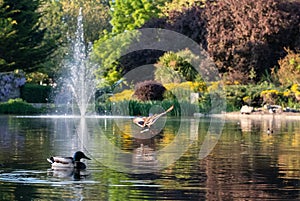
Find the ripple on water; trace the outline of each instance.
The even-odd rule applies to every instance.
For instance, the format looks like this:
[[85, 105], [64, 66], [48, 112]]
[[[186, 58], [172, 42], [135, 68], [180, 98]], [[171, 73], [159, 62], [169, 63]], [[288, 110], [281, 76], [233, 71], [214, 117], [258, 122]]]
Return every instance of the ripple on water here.
[[49, 171], [29, 170], [16, 170], [18, 171], [6, 172], [0, 172], [0, 181], [5, 182], [13, 183], [30, 184], [42, 184], [59, 186], [63, 185], [74, 184], [93, 184], [100, 183], [95, 181], [89, 180], [73, 180], [70, 176], [66, 181], [66, 178], [61, 179], [53, 177], [49, 177]]

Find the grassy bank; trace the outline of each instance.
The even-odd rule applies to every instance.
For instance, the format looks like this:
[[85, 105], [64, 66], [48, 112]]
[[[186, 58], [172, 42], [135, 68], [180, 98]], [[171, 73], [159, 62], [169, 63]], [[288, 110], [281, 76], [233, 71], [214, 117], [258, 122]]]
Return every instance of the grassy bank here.
[[10, 100], [6, 102], [0, 103], [0, 114], [4, 114], [23, 115], [28, 115], [41, 114], [46, 112], [47, 111], [43, 108], [37, 108], [26, 102], [21, 99], [10, 99]]
[[[271, 84], [267, 82], [264, 82], [256, 85], [222, 85], [220, 90], [220, 83], [210, 83], [205, 89], [207, 90], [199, 90], [193, 86], [195, 85], [190, 83], [175, 85], [167, 88], [168, 90], [163, 101], [138, 101], [133, 96], [134, 91], [128, 89], [116, 94], [109, 98], [107, 98], [107, 101], [98, 103], [97, 107], [100, 114], [104, 114], [104, 111], [114, 114], [123, 115], [148, 115], [151, 107], [158, 105], [166, 109], [172, 105], [175, 106], [174, 110], [169, 114], [175, 116], [190, 116], [196, 113], [202, 113], [206, 114], [213, 113], [219, 113], [223, 111], [230, 112], [239, 111], [244, 104], [256, 108], [261, 108], [265, 105], [278, 105], [283, 108], [290, 107], [288, 108], [299, 109], [300, 107], [300, 87], [296, 84], [284, 87]], [[197, 101], [191, 103], [190, 94], [195, 93], [199, 95]]]

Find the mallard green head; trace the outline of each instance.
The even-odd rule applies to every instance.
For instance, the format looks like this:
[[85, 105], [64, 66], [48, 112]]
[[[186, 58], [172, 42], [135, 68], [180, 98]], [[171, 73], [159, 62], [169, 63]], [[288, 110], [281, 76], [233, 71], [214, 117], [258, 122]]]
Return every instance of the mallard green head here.
[[86, 156], [83, 152], [79, 151], [78, 151], [76, 152], [75, 153], [73, 157], [74, 162], [78, 162], [83, 158], [88, 160], [92, 160]]

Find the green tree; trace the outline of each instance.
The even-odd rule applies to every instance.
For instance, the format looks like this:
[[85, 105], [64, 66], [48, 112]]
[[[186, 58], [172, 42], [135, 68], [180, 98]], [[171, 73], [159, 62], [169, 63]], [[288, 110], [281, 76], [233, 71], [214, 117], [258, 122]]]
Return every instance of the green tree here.
[[80, 6], [82, 9], [83, 21], [85, 42], [93, 42], [99, 39], [104, 30], [111, 30], [111, 26], [109, 22], [111, 18], [109, 14], [109, 7], [106, 1], [102, 2], [101, 0], [61, 0], [60, 3], [62, 7], [63, 17], [63, 21], [67, 26], [68, 36], [72, 39], [77, 27], [77, 19], [79, 12]]
[[2, 0], [0, 3], [0, 22], [4, 25], [0, 31], [0, 67], [0, 71], [12, 71], [16, 69], [21, 69], [26, 72], [30, 72], [36, 70], [40, 64], [47, 60], [56, 48], [56, 43], [54, 38], [45, 39], [46, 29], [41, 29], [39, 22], [41, 15], [38, 11], [40, 0], [21, 0], [17, 2], [13, 0]]
[[199, 62], [199, 57], [195, 55], [190, 51], [187, 49], [174, 53], [176, 52], [169, 52], [165, 53], [162, 57], [159, 58], [159, 60], [155, 66], [157, 67], [156, 71], [155, 72], [155, 79], [160, 82], [163, 83], [168, 83], [172, 82], [179, 83], [183, 81], [192, 81], [201, 80], [201, 76], [192, 64], [193, 63], [197, 63], [197, 59]]
[[[16, 31], [13, 28], [13, 24], [14, 24], [17, 22], [11, 18], [4, 18], [3, 13], [4, 13], [6, 9], [5, 8], [1, 8], [0, 11], [0, 41], [5, 41], [5, 40], [13, 35], [15, 35]], [[6, 64], [6, 59], [2, 57], [4, 56], [0, 54], [0, 65], [2, 65]]]
[[112, 37], [111, 34], [106, 33], [104, 37], [100, 38], [94, 45], [92, 57], [92, 60], [97, 63], [100, 67], [96, 74], [98, 79], [102, 80], [101, 85], [108, 86], [112, 85], [121, 78], [122, 69], [118, 68], [119, 60], [126, 50], [130, 45], [136, 38], [139, 32], [135, 31], [132, 31], [130, 32], [125, 32]]
[[66, 58], [70, 52], [70, 43], [74, 40], [77, 27], [77, 20], [79, 13], [80, 6], [82, 9], [84, 32], [84, 36], [87, 47], [91, 41], [92, 43], [99, 38], [103, 32], [104, 29], [110, 30], [112, 26], [108, 23], [110, 19], [108, 1], [92, 0], [59, 0], [61, 1], [54, 0], [50, 0], [45, 2], [42, 6], [41, 10], [44, 14], [41, 19], [41, 23], [43, 27], [47, 27], [47, 37], [52, 37], [60, 34], [58, 41], [60, 45], [55, 52], [55, 55], [50, 59], [47, 62], [43, 63], [43, 67], [40, 71], [47, 74], [51, 77], [55, 76], [60, 69], [62, 63]]
[[[197, 5], [201, 3], [199, 0], [197, 0], [198, 4], [195, 6], [191, 6], [197, 3], [196, 1], [188, 0], [175, 0], [170, 3], [165, 5], [173, 5], [174, 10], [169, 10], [172, 8], [165, 8], [165, 6], [161, 9], [166, 10], [163, 14], [167, 16], [164, 17], [152, 18], [145, 23], [141, 28], [161, 28], [170, 30], [175, 31], [184, 35], [190, 38], [199, 43], [205, 48], [206, 46], [206, 19], [204, 18], [203, 11], [205, 9]], [[146, 50], [138, 52], [134, 52], [134, 54], [129, 57], [122, 59], [120, 66], [122, 66], [123, 72], [133, 69], [138, 66], [156, 63], [159, 59], [164, 53], [156, 50]], [[174, 75], [174, 79], [178, 81], [178, 73], [173, 73], [169, 74], [171, 69], [166, 67], [164, 68], [159, 68], [159, 71], [162, 75], [162, 77], [167, 78], [163, 74], [173, 75], [169, 78], [172, 80]], [[133, 63], [139, 65], [132, 65]], [[184, 7], [178, 7], [181, 5]], [[180, 5], [177, 5], [178, 2]], [[179, 10], [175, 9], [178, 8]]]
[[105, 30], [103, 35], [95, 43], [93, 49], [93, 59], [101, 66], [97, 74], [99, 77], [99, 79], [103, 79], [104, 85], [110, 85], [112, 84], [121, 77], [122, 73], [126, 72], [127, 68], [123, 68], [123, 66], [120, 61], [123, 52], [129, 47], [133, 40], [138, 38], [137, 33], [136, 32], [126, 33], [126, 31], [130, 31], [140, 27], [148, 20], [153, 17], [158, 17], [161, 12], [160, 8], [169, 0], [147, 0], [149, 1], [141, 0], [116, 0], [114, 1], [110, 1], [111, 9], [111, 20], [112, 30]]
[[146, 0], [148, 1], [142, 0], [114, 0], [116, 1], [111, 1], [112, 13], [112, 18], [111, 23], [113, 27], [112, 33], [116, 34], [124, 32], [126, 30], [133, 30], [133, 29], [141, 27], [146, 21], [153, 17], [158, 17], [161, 12], [161, 8], [164, 4], [164, 3], [169, 1], [167, 0]]
[[[51, 0], [45, 2], [40, 6], [40, 10], [43, 14], [40, 19], [40, 23], [42, 28], [47, 28], [47, 31], [45, 35], [46, 38], [56, 38], [58, 46], [51, 58], [41, 64], [41, 68], [38, 69], [39, 72], [34, 72], [33, 75], [42, 73], [47, 75], [47, 77], [52, 78], [54, 77], [56, 73], [60, 70], [60, 66], [65, 56], [68, 49], [67, 46], [68, 42], [67, 37], [67, 32], [68, 28], [67, 24], [63, 22], [64, 14], [62, 7], [61, 1]], [[31, 75], [27, 75], [30, 77]]]

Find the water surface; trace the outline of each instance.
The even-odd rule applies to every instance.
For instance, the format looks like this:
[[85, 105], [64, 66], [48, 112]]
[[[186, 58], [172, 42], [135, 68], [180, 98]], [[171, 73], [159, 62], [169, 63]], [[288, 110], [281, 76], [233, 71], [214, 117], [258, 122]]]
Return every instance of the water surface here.
[[[300, 188], [300, 121], [271, 119], [266, 120], [245, 118], [238, 120], [226, 120], [223, 127], [219, 118], [203, 118], [199, 119], [189, 118], [162, 118], [154, 128], [148, 131], [142, 131], [131, 123], [131, 117], [89, 117], [84, 119], [58, 116], [30, 117], [0, 116], [0, 200], [300, 200], [299, 192]], [[75, 174], [71, 171], [55, 171], [51, 170], [46, 158], [52, 155], [72, 155], [77, 150], [83, 150], [93, 160], [84, 162], [89, 166], [87, 170]], [[198, 157], [207, 141], [214, 142], [208, 156], [204, 158]], [[208, 136], [211, 129], [222, 130], [221, 134]], [[269, 127], [272, 131], [271, 135], [266, 132]]]

